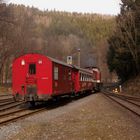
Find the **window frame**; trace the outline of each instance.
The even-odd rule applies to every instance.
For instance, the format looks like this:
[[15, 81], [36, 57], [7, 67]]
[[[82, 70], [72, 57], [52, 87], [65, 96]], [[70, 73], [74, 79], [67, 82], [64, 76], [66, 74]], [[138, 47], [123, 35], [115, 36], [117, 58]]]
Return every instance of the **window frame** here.
[[54, 66], [53, 72], [54, 76], [54, 80], [59, 80], [59, 67], [58, 66]]

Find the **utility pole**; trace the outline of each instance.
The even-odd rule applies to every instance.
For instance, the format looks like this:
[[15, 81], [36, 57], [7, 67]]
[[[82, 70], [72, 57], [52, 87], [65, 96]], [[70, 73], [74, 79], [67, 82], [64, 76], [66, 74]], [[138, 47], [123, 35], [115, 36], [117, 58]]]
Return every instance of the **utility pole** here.
[[78, 50], [78, 65], [80, 68], [80, 47]]

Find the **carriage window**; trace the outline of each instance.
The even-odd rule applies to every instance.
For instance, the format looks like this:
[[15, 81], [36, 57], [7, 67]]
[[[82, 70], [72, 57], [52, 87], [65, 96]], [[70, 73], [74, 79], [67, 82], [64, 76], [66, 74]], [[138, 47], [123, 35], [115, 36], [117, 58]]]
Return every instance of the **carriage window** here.
[[83, 73], [83, 81], [85, 81], [85, 75]]
[[84, 75], [82, 73], [82, 81], [84, 81]]
[[69, 70], [68, 75], [68, 79], [71, 80], [71, 70]]
[[82, 72], [81, 75], [81, 82], [83, 80], [82, 76]]
[[82, 81], [84, 81], [84, 74], [82, 74]]
[[80, 73], [80, 81], [82, 81], [82, 73]]
[[58, 67], [54, 67], [54, 80], [58, 80]]
[[34, 75], [32, 74], [36, 74], [36, 64], [29, 64], [29, 74]]

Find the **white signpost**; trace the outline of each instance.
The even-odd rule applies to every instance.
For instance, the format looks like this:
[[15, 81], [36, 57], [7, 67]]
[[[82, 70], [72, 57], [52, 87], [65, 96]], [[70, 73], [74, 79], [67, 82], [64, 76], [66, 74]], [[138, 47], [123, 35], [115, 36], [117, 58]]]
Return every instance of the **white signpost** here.
[[71, 66], [72, 62], [72, 56], [67, 56], [67, 64], [70, 64]]

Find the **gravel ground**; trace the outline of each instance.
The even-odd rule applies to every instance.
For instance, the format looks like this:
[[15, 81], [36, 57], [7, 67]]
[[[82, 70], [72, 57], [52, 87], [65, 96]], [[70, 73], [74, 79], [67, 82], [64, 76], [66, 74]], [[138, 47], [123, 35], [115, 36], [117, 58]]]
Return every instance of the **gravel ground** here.
[[0, 128], [0, 140], [140, 140], [140, 119], [128, 111], [119, 106], [115, 103], [111, 101], [101, 94], [94, 94], [89, 96], [88, 96], [68, 103], [42, 113], [34, 115], [25, 119]]

